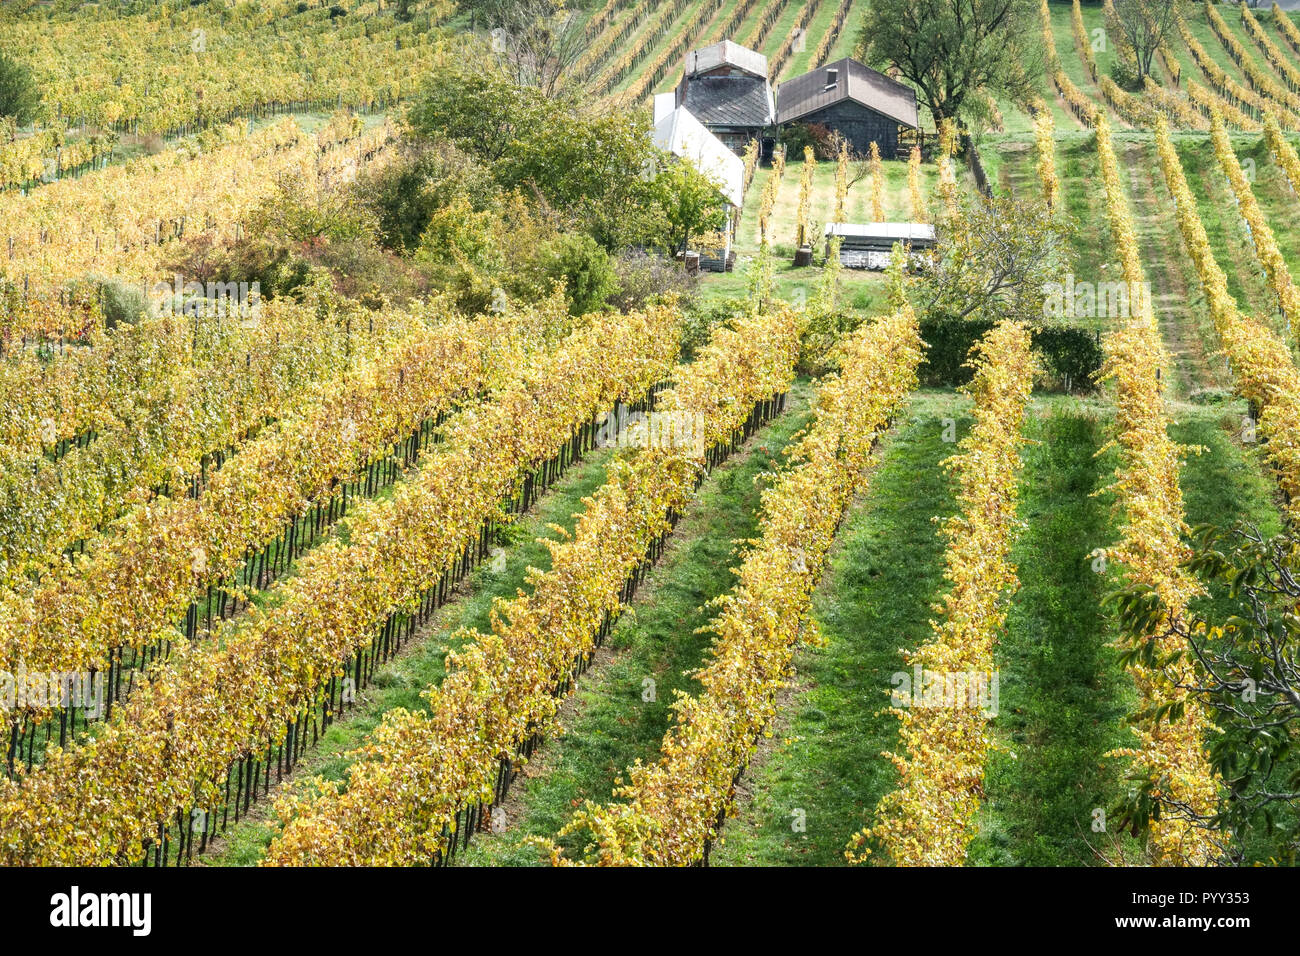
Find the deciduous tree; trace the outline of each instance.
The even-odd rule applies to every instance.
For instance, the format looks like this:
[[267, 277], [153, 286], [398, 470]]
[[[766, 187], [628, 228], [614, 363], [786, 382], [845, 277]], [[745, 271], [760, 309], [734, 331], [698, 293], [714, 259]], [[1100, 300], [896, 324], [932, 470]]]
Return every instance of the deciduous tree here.
[[1155, 56], [1161, 45], [1176, 28], [1181, 14], [1181, 0], [1113, 0], [1115, 15], [1115, 24], [1122, 34], [1124, 40], [1135, 56], [1138, 73], [1135, 81], [1140, 84], [1146, 76], [1151, 75]]
[[1041, 48], [1034, 42], [1037, 10], [1033, 0], [872, 0], [857, 45], [857, 56], [872, 66], [897, 68], [905, 80], [917, 88], [921, 100], [929, 109], [936, 124], [947, 117], [962, 118], [972, 109], [982, 109], [980, 90], [1018, 102], [1035, 93], [1041, 72]]
[[946, 226], [943, 238], [932, 254], [925, 278], [916, 286], [916, 301], [923, 316], [982, 317], [996, 320], [1009, 317], [1032, 321], [1042, 319], [1046, 284], [1060, 278], [1065, 227], [1049, 214], [1042, 202], [1029, 202], [1007, 198], [975, 196], [959, 207]]
[[20, 125], [29, 123], [40, 101], [40, 94], [30, 68], [24, 64], [0, 51], [0, 117], [10, 117]]
[[662, 212], [667, 229], [668, 241], [666, 245], [673, 251], [686, 251], [692, 237], [708, 231], [722, 229], [725, 224], [724, 202], [716, 184], [689, 162], [668, 159], [652, 183], [655, 206]]
[[[1149, 784], [1131, 794], [1123, 809], [1122, 821], [1137, 833], [1146, 829], [1153, 813], [1178, 814], [1210, 833], [1232, 862], [1243, 862], [1243, 840], [1263, 828], [1275, 832], [1274, 842], [1289, 848], [1292, 861], [1300, 843], [1287, 808], [1300, 801], [1300, 772], [1290, 757], [1300, 722], [1300, 619], [1294, 610], [1300, 598], [1299, 539], [1294, 532], [1268, 537], [1256, 527], [1243, 524], [1231, 528], [1205, 527], [1196, 532], [1196, 547], [1185, 565], [1222, 599], [1195, 617], [1167, 616], [1154, 589], [1135, 587], [1118, 592], [1109, 599], [1119, 610], [1122, 625], [1131, 630], [1162, 619], [1175, 651], [1162, 653], [1159, 640], [1146, 641], [1126, 651], [1126, 659], [1164, 673], [1176, 686], [1208, 707], [1222, 732], [1205, 738], [1211, 765], [1225, 788], [1216, 811], [1193, 814], [1183, 805], [1160, 806], [1165, 798]], [[1183, 708], [1176, 705], [1155, 717], [1173, 723], [1183, 718]]]

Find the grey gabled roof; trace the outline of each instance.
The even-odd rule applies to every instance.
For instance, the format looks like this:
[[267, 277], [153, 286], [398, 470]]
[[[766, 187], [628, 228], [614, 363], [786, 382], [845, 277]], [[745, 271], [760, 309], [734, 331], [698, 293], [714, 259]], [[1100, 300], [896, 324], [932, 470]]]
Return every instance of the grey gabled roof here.
[[[856, 60], [846, 57], [781, 84], [777, 92], [777, 111], [779, 122], [787, 123], [844, 100], [850, 100], [913, 128], [919, 127], [915, 91]], [[833, 88], [827, 89], [828, 70], [838, 70], [838, 81]]]
[[683, 75], [689, 77], [726, 65], [735, 67], [760, 78], [768, 78], [768, 61], [766, 56], [729, 40], [722, 41], [687, 53], [684, 61]]
[[765, 80], [747, 76], [687, 78], [683, 80], [684, 89], [679, 105], [684, 106], [706, 126], [733, 126], [766, 127], [774, 124], [775, 120], [770, 86]]

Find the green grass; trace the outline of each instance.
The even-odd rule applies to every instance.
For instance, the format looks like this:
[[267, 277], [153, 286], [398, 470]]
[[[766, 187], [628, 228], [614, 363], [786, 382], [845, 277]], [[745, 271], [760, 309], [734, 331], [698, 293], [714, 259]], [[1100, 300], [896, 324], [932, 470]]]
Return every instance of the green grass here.
[[[1137, 702], [1132, 685], [1117, 664], [1113, 647], [1116, 629], [1100, 601], [1118, 579], [1094, 573], [1088, 552], [1115, 538], [1108, 496], [1090, 497], [1112, 480], [1114, 453], [1094, 459], [1095, 450], [1108, 436], [1109, 427], [1092, 416], [1058, 413], [1043, 422], [1031, 422], [1029, 435], [1042, 443], [1027, 450], [1019, 515], [1027, 524], [1013, 554], [1021, 581], [997, 655], [1001, 676], [998, 733], [1005, 750], [990, 757], [979, 837], [971, 845], [970, 862], [983, 865], [1098, 865], [1104, 857], [1139, 861], [1133, 841], [1091, 831], [1095, 810], [1112, 811], [1123, 792], [1124, 764], [1106, 752], [1131, 743], [1125, 719]], [[1179, 476], [1188, 523], [1254, 521], [1268, 533], [1279, 528], [1270, 482], [1262, 472], [1256, 448], [1243, 449], [1227, 431], [1240, 423], [1241, 408], [1197, 409], [1182, 406], [1170, 431], [1177, 442], [1205, 447], [1204, 455], [1189, 456]]]
[[[1071, 21], [1072, 17], [1070, 4], [1053, 4], [1051, 22], [1054, 41], [1064, 72], [1075, 85], [1099, 105], [1105, 105], [1098, 86], [1093, 79], [1075, 41]], [[1103, 24], [1104, 18], [1100, 7], [1084, 7], [1083, 14], [1086, 32]], [[1100, 75], [1106, 74], [1114, 57], [1113, 48], [1108, 44], [1105, 52], [1095, 52]], [[1124, 124], [1108, 107], [1108, 113], [1113, 125], [1121, 128]]]
[[1129, 175], [1129, 196], [1139, 248], [1164, 344], [1171, 355], [1173, 394], [1178, 397], [1194, 396], [1205, 391], [1222, 391], [1231, 385], [1222, 361], [1209, 357], [1219, 349], [1218, 335], [1203, 294], [1201, 283], [1184, 245], [1171, 196], [1166, 186], [1153, 138], [1129, 134], [1115, 145], [1122, 165]]
[[1285, 172], [1278, 163], [1262, 136], [1234, 137], [1234, 149], [1240, 161], [1248, 167], [1253, 162], [1255, 175], [1252, 190], [1290, 272], [1294, 280], [1300, 273], [1300, 231], [1294, 226], [1300, 219], [1300, 202], [1293, 191]]
[[[1256, 69], [1285, 89], [1287, 85], [1285, 80], [1273, 66], [1255, 40], [1247, 33], [1239, 12], [1225, 4], [1218, 7], [1218, 11], [1228, 26], [1229, 32], [1247, 53]], [[1260, 9], [1251, 11], [1266, 33], [1285, 54], [1291, 49], [1269, 20], [1267, 11]], [[1205, 19], [1201, 5], [1197, 4], [1198, 15]], [[1211, 34], [1211, 38], [1217, 45], [1221, 45]], [[1206, 19], [1208, 33], [1208, 19]]]
[[1267, 285], [1267, 279], [1241, 224], [1231, 192], [1209, 142], [1205, 137], [1186, 136], [1175, 139], [1177, 151], [1190, 187], [1197, 201], [1198, 213], [1205, 228], [1217, 261], [1226, 274], [1228, 290], [1242, 309], [1275, 328], [1273, 317], [1276, 311], [1273, 296]]
[[[813, 63], [812, 59], [822, 39], [833, 23], [840, 4], [838, 0], [821, 0], [821, 5], [806, 26], [805, 45], [802, 51], [792, 53], [781, 79], [787, 79], [799, 76], [823, 64]], [[852, 17], [852, 11], [846, 21], [850, 22]]]
[[[1105, 108], [1114, 129], [1124, 129], [1128, 124], [1105, 104], [1097, 84], [1091, 77], [1073, 37], [1071, 4], [1053, 2], [1050, 7], [1052, 36], [1065, 73], [1097, 105]], [[1199, 3], [1191, 3], [1185, 11], [1185, 18], [1190, 32], [1203, 46], [1212, 60], [1243, 86], [1248, 86], [1243, 71], [1231, 59], [1211, 30]], [[1079, 122], [1061, 106], [1050, 78], [1045, 75], [1040, 80], [1040, 94], [1051, 110], [1056, 127], [1061, 130], [1078, 130]], [[1208, 83], [1176, 30], [1170, 37], [1168, 44], [1184, 75], [1204, 85]], [[1270, 75], [1277, 76], [1253, 42], [1244, 32], [1234, 11], [1220, 7], [1232, 33], [1240, 40], [1252, 59]], [[1013, 104], [999, 99], [1007, 133], [1023, 134], [1032, 131], [1032, 121]], [[1094, 29], [1105, 28], [1105, 17], [1099, 5], [1086, 2], [1081, 9], [1085, 30], [1091, 46]], [[1108, 39], [1105, 48], [1094, 51], [1100, 75], [1110, 75], [1117, 56], [1115, 44]], [[1294, 55], [1267, 20], [1267, 14], [1257, 12], [1269, 33], [1289, 58]], [[1165, 77], [1163, 68], [1158, 61], [1154, 65], [1157, 79]], [[1035, 15], [1034, 37], [1041, 35]], [[1135, 93], [1141, 99], [1146, 93], [1140, 90]]]
[[[827, 64], [846, 57], [853, 56], [857, 48], [860, 37], [865, 26], [868, 4], [861, 2], [855, 2], [850, 8], [840, 33], [832, 45], [826, 59]], [[817, 66], [822, 64], [811, 64]]]
[[999, 714], [994, 724], [1001, 749], [991, 755], [986, 770], [986, 796], [979, 818], [979, 833], [969, 849], [969, 862], [980, 865], [1088, 865], [1096, 862], [1093, 847], [1106, 838], [1091, 831], [1094, 808], [1110, 809], [1122, 791], [1122, 766], [1102, 755], [1129, 742], [1123, 721], [1135, 701], [1132, 685], [1109, 645], [1116, 635], [1100, 606], [1110, 582], [1094, 570], [1090, 552], [1113, 542], [1109, 496], [1093, 497], [1111, 481], [1115, 456], [1094, 457], [1109, 436], [1098, 417], [1062, 407], [1045, 419], [1029, 419], [1027, 436], [1039, 443], [1026, 447], [1018, 515], [1025, 525], [1011, 555], [1021, 582], [1009, 610], [1006, 631], [994, 653], [1000, 677]]
[[[799, 196], [804, 165], [802, 155], [790, 155], [773, 206], [769, 229], [769, 242], [793, 252], [797, 229]], [[836, 162], [819, 160], [814, 168], [809, 203], [809, 221], [818, 246], [825, 225], [834, 220], [836, 211]], [[769, 167], [759, 167], [746, 194], [742, 218], [737, 230], [735, 247], [739, 255], [756, 253], [760, 243], [759, 212], [763, 191], [774, 171]], [[908, 179], [908, 163], [904, 160], [885, 159], [881, 162], [884, 175], [883, 202], [886, 221], [912, 221], [912, 213]], [[848, 222], [872, 222], [871, 189], [869, 176], [865, 176], [850, 187], [846, 198], [845, 217]], [[937, 197], [938, 169], [935, 163], [923, 163], [920, 169], [920, 185], [922, 194], [932, 217], [939, 202]]]
[[[579, 682], [576, 698], [561, 719], [568, 732], [562, 737], [548, 741], [512, 789], [506, 808], [510, 829], [498, 834], [479, 834], [463, 861], [473, 865], [525, 865], [539, 862], [538, 852], [524, 842], [526, 836], [553, 837], [583, 800], [609, 801], [616, 778], [633, 760], [654, 761], [672, 719], [671, 704], [677, 692], [696, 693], [699, 685], [688, 673], [703, 662], [711, 637], [693, 632], [709, 622], [714, 612], [703, 605], [732, 587], [731, 568], [739, 562], [734, 542], [756, 536], [761, 476], [779, 466], [782, 450], [808, 418], [806, 384], [793, 391], [791, 409], [754, 438], [748, 451], [720, 467], [706, 481], [676, 529], [669, 548], [620, 621], [593, 666]], [[648, 680], [654, 681], [654, 700], [644, 700]]]
[[1170, 436], [1183, 445], [1203, 447], [1204, 453], [1188, 456], [1180, 476], [1188, 524], [1192, 526], [1209, 523], [1225, 525], [1241, 520], [1256, 523], [1266, 535], [1281, 532], [1281, 519], [1274, 500], [1277, 490], [1268, 473], [1262, 445], [1243, 445], [1240, 441], [1241, 421], [1247, 410], [1244, 402], [1233, 402], [1220, 408], [1181, 410], [1170, 430]]
[[736, 27], [729, 38], [742, 45], [752, 48], [751, 40], [760, 23], [761, 19], [772, 3], [778, 4], [783, 11], [791, 5], [792, 0], [759, 0]]
[[[1082, 126], [1062, 104], [1050, 77], [1045, 72], [1037, 78], [1038, 94], [1051, 113], [1055, 127], [1060, 130], [1078, 130]], [[1032, 134], [1034, 126], [1032, 118], [1017, 105], [999, 96], [997, 103], [1003, 118], [1005, 132], [1011, 134]], [[1027, 41], [1042, 51], [1044, 47], [1039, 17], [1035, 7], [1032, 23], [1032, 35]], [[1058, 54], [1064, 62], [1070, 59], [1070, 48], [1061, 46], [1060, 39], [1056, 39]], [[1068, 8], [1052, 7], [1052, 13], [1055, 23], [1063, 10], [1068, 18]], [[1053, 35], [1055, 39], [1058, 31], [1054, 28]], [[1068, 35], [1068, 20], [1065, 20], [1066, 28]]]
[[[1256, 525], [1267, 536], [1282, 531], [1280, 515], [1275, 503], [1276, 488], [1267, 473], [1261, 445], [1241, 445], [1239, 431], [1245, 408], [1242, 402], [1228, 408], [1199, 411], [1186, 417], [1171, 429], [1171, 435], [1180, 443], [1204, 446], [1204, 454], [1188, 458], [1181, 474], [1188, 523], [1192, 526], [1208, 523], [1226, 527], [1241, 520]], [[1277, 855], [1279, 842], [1261, 827], [1247, 834], [1243, 841], [1247, 862], [1266, 862]], [[1196, 600], [1192, 605], [1193, 612], [1208, 614], [1211, 620], [1222, 621], [1227, 615], [1241, 612], [1238, 603], [1227, 599], [1221, 589], [1216, 587], [1214, 593]], [[1278, 819], [1294, 832], [1300, 807], [1282, 807]], [[1292, 754], [1282, 769], [1282, 775], [1294, 772], [1299, 758]]]
[[[1211, 59], [1217, 64], [1232, 78], [1242, 86], [1247, 86], [1242, 70], [1229, 58], [1218, 40], [1210, 30], [1204, 14], [1199, 4], [1192, 3], [1186, 10], [1184, 18], [1190, 32], [1207, 52]], [[1169, 46], [1181, 68], [1182, 76], [1190, 78], [1208, 87], [1209, 82], [1195, 60], [1180, 33], [1176, 32], [1170, 39]]]
[[[1247, 86], [1244, 73], [1231, 58], [1210, 27], [1201, 3], [1192, 3], [1185, 17], [1189, 33], [1194, 36], [1213, 61], [1243, 86]], [[1179, 44], [1185, 48], [1179, 36]]]
[[[1098, 281], [1111, 276], [1119, 277], [1118, 264], [1114, 256], [1114, 245], [1105, 213], [1104, 196], [1101, 187], [1101, 174], [1095, 146], [1095, 137], [1088, 132], [1061, 137], [1058, 141], [1057, 168], [1062, 190], [1064, 213], [1075, 229], [1072, 246], [1074, 274], [1078, 280]], [[1078, 319], [1081, 324], [1105, 331], [1110, 325], [1110, 319]]]
[[1038, 180], [1035, 164], [1037, 160], [1033, 140], [1024, 136], [993, 135], [985, 138], [979, 145], [981, 158], [991, 186], [998, 194], [1012, 196], [1023, 199], [1042, 199], [1042, 187]]
[[[897, 719], [881, 711], [888, 706], [891, 674], [905, 669], [899, 649], [914, 648], [929, 638], [930, 603], [941, 593], [944, 544], [932, 519], [954, 510], [950, 480], [938, 464], [956, 449], [943, 441], [943, 416], [957, 417], [963, 433], [968, 425], [951, 392], [932, 401], [886, 441], [866, 496], [851, 509], [814, 600], [813, 615], [826, 641], [825, 648], [801, 648], [796, 659], [797, 675], [793, 697], [785, 702], [771, 745], [741, 781], [742, 800], [737, 818], [727, 823], [710, 859], [716, 865], [844, 865], [843, 851], [850, 835], [865, 824], [879, 799], [894, 786], [897, 774], [880, 752], [897, 746]], [[796, 811], [802, 811], [807, 825], [801, 833], [793, 829]]]
[[[1114, 138], [1120, 171], [1165, 344], [1172, 354], [1177, 397], [1228, 385], [1220, 360], [1209, 358], [1220, 347], [1196, 277], [1182, 249], [1182, 240], [1149, 133], [1117, 132]], [[1071, 228], [1070, 252], [1071, 270], [1077, 282], [1103, 283], [1122, 279], [1106, 210], [1094, 135], [1087, 132], [1058, 132], [1056, 136], [1056, 167], [1061, 186], [1061, 214]], [[1041, 191], [1035, 168], [1036, 153], [1023, 136], [991, 137], [982, 153], [991, 159], [990, 174], [1003, 190], [1020, 191], [1036, 197]], [[1079, 326], [1103, 332], [1115, 326], [1114, 317], [1099, 315], [1074, 319]], [[1184, 140], [1208, 147], [1204, 136]]]
[[[1091, 42], [1094, 38], [1094, 30], [1106, 28], [1105, 15], [1099, 4], [1083, 3], [1081, 11], [1086, 35]], [[1072, 17], [1071, 5], [1065, 4], [1053, 7], [1053, 17], [1054, 27], [1057, 22], [1064, 22], [1070, 40], [1069, 49], [1076, 51], [1074, 55], [1083, 63], [1081, 55], [1077, 51], [1070, 22]], [[1108, 41], [1103, 49], [1094, 51], [1094, 57], [1098, 63], [1099, 75], [1108, 75], [1117, 57], [1114, 45]], [[1095, 86], [1089, 77], [1089, 90], [1096, 90]], [[1083, 68], [1086, 76], [1086, 64]]]
[[[841, 272], [841, 305], [863, 316], [879, 313], [888, 299], [884, 273], [846, 269]], [[774, 272], [776, 299], [797, 305], [809, 300], [815, 293], [822, 271], [821, 265], [797, 268], [792, 265], [792, 249], [779, 247], [774, 251], [777, 256]], [[709, 274], [702, 278], [699, 288], [702, 302], [707, 305], [729, 299], [747, 297], [749, 290], [749, 271], [753, 266], [753, 258], [739, 256], [734, 272]]]
[[759, 51], [771, 60], [785, 41], [793, 32], [795, 23], [797, 19], [811, 0], [789, 0], [782, 13], [773, 24], [768, 33], [766, 38]]

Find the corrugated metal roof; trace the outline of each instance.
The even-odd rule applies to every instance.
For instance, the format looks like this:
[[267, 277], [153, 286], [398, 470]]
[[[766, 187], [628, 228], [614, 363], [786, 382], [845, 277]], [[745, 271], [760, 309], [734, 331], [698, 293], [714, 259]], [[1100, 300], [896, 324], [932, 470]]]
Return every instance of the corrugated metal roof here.
[[[835, 103], [848, 99], [913, 128], [918, 128], [916, 91], [855, 60], [847, 57], [780, 84], [777, 93], [777, 115], [781, 123], [791, 122]], [[832, 88], [827, 84], [829, 70], [837, 70], [837, 82]]]
[[824, 234], [827, 239], [836, 236], [848, 238], [870, 238], [907, 241], [917, 240], [934, 242], [936, 238], [935, 228], [933, 224], [905, 222], [877, 222], [861, 224], [832, 222], [825, 225]]
[[723, 41], [686, 53], [683, 72], [685, 77], [691, 77], [724, 65], [732, 66], [745, 71], [759, 78], [768, 78], [768, 61], [766, 56], [729, 40]]
[[742, 206], [744, 197], [744, 162], [714, 135], [685, 107], [679, 107], [660, 120], [653, 129], [652, 141], [656, 146], [691, 162], [703, 173], [714, 181], [722, 194], [733, 206]]

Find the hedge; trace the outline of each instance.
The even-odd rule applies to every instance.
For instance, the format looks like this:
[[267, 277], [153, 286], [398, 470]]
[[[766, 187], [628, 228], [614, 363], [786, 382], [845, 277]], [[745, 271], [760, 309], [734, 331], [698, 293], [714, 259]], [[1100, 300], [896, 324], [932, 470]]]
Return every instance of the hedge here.
[[[1049, 325], [1031, 328], [1032, 342], [1043, 366], [1038, 385], [1048, 390], [1091, 391], [1095, 389], [1095, 376], [1102, 366], [1103, 354], [1096, 331], [1063, 325]], [[995, 326], [993, 321], [946, 317], [923, 319], [920, 324], [921, 336], [928, 346], [919, 374], [921, 385], [933, 387], [954, 387], [970, 382], [973, 370], [965, 365], [972, 346]]]

